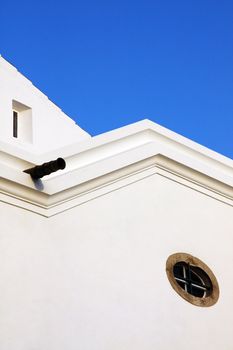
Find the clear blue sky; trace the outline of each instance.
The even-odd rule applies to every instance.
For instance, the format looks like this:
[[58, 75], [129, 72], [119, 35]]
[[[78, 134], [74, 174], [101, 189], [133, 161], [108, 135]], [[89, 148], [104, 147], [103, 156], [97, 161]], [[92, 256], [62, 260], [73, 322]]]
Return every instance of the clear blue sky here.
[[66, 0], [14, 1], [0, 0], [0, 53], [13, 64], [53, 101], [58, 105], [83, 128], [94, 135], [146, 118], [150, 119], [223, 154], [233, 158], [233, 0], [143, 0], [93, 1]]

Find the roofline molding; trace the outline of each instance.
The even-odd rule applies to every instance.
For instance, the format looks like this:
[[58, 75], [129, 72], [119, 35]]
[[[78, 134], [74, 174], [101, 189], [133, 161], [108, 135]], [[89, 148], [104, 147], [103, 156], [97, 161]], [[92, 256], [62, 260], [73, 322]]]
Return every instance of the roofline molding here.
[[[231, 205], [233, 198], [233, 161], [149, 121], [147, 120], [98, 136], [86, 141], [45, 154], [36, 156], [28, 154], [11, 155], [3, 152], [1, 159], [1, 178], [0, 183], [1, 199], [5, 202], [20, 206], [46, 216], [50, 216], [76, 205], [96, 195], [120, 186], [140, 179], [152, 173], [168, 177], [172, 180], [187, 184], [194, 189], [207, 193], [213, 197]], [[22, 171], [28, 167], [55, 159], [59, 156], [65, 158], [67, 165], [66, 169], [47, 176], [41, 180], [33, 181], [29, 175]]]

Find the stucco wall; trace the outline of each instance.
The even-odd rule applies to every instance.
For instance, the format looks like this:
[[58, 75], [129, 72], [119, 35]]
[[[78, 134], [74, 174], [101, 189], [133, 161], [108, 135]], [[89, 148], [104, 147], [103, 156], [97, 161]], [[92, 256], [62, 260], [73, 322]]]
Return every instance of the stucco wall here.
[[[91, 137], [83, 130], [71, 119], [66, 115], [40, 91], [26, 78], [16, 70], [16, 69], [0, 56], [0, 140], [22, 149], [29, 150], [35, 153], [43, 153], [66, 145], [85, 140]], [[26, 123], [21, 123], [22, 120], [25, 120], [25, 115], [19, 114], [19, 133], [18, 138], [13, 138], [13, 124], [12, 111], [17, 103], [24, 105], [30, 112], [30, 117]], [[24, 124], [22, 128], [20, 124]]]
[[[232, 326], [233, 322], [233, 277], [232, 207], [203, 194], [158, 175], [153, 175], [47, 219], [29, 211], [1, 203], [0, 260], [0, 350], [7, 350], [133, 350], [205, 349], [209, 347], [214, 350], [232, 350], [233, 346]], [[218, 280], [220, 288], [220, 297], [217, 304], [209, 308], [202, 308], [191, 305], [176, 294], [168, 282], [165, 270], [166, 259], [171, 253], [187, 252], [203, 260], [213, 271]]]

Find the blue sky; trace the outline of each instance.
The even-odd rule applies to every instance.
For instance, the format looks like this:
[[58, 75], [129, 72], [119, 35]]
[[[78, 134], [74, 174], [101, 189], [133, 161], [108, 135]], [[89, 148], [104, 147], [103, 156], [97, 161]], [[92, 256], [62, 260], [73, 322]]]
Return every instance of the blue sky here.
[[126, 0], [110, 1], [68, 1], [43, 0], [35, 2], [26, 0], [16, 1], [0, 0], [0, 53], [25, 75], [54, 102], [58, 105], [84, 129], [94, 135], [147, 118], [225, 155], [233, 159], [233, 0], [174, 0], [132, 1]]

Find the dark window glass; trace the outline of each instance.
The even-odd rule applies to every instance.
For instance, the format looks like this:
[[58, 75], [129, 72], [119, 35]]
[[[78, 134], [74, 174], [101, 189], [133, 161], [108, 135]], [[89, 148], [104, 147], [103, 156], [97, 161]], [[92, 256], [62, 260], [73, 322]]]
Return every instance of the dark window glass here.
[[176, 281], [182, 289], [183, 289], [188, 293], [196, 297], [200, 297], [200, 298], [208, 296], [211, 292], [213, 287], [210, 279], [208, 275], [200, 268], [196, 266], [194, 266], [184, 262], [179, 262], [174, 265], [173, 270], [174, 277]]
[[15, 111], [13, 111], [13, 137], [17, 138], [18, 136], [18, 113]]

